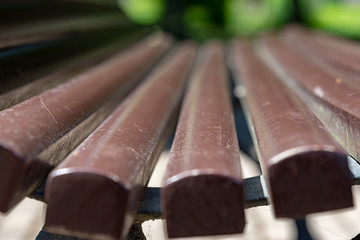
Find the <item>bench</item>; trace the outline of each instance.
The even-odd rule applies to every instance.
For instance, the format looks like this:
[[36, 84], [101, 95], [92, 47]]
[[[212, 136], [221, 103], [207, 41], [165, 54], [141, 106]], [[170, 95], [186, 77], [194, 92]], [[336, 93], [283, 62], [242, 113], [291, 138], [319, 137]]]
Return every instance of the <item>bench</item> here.
[[[143, 238], [139, 232], [140, 223], [149, 219], [166, 218], [168, 237], [183, 237], [217, 235], [241, 233], [246, 226], [244, 208], [271, 204], [277, 217], [304, 218], [307, 214], [352, 207], [351, 185], [360, 183], [360, 166], [350, 155], [358, 159], [359, 120], [356, 105], [359, 89], [356, 78], [357, 68], [351, 62], [358, 57], [358, 52], [346, 50], [355, 47], [343, 40], [335, 39], [319, 45], [323, 39], [334, 39], [296, 28], [288, 28], [279, 36], [267, 35], [252, 44], [245, 40], [236, 39], [227, 46], [220, 41], [211, 41], [201, 46], [188, 42], [175, 43], [173, 38], [163, 33], [148, 34], [149, 31], [128, 32], [127, 37], [121, 36], [122, 42], [114, 41], [105, 45], [104, 38], [115, 36], [112, 31], [73, 36], [44, 43], [30, 49], [21, 45], [25, 43], [33, 44], [33, 38], [21, 37], [23, 41], [10, 43], [0, 56], [6, 67], [2, 70], [8, 83], [1, 86], [0, 141], [0, 211], [7, 212], [27, 195], [48, 203], [45, 226], [36, 239], [70, 239], [74, 238], [101, 239]], [[237, 92], [245, 110], [258, 158], [264, 175], [246, 179], [242, 177], [239, 145], [231, 102], [228, 65], [235, 80]], [[176, 131], [162, 188], [145, 188], [156, 162], [170, 135]], [[73, 49], [90, 36], [101, 39], [86, 47], [77, 55], [70, 51], [57, 53], [56, 48]], [[40, 61], [27, 66], [26, 58], [35, 54], [44, 54], [50, 63]], [[14, 68], [23, 69], [29, 77], [19, 74]], [[328, 53], [335, 46], [339, 46], [334, 53], [339, 59]], [[49, 64], [49, 69], [43, 69], [42, 64]], [[296, 40], [299, 48], [290, 45]], [[42, 41], [49, 39], [46, 33]]]

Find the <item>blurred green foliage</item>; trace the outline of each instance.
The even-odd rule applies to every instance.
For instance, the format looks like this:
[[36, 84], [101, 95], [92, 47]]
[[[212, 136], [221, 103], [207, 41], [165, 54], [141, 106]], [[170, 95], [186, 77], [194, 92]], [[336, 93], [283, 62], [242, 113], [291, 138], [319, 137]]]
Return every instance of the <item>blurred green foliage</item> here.
[[[119, 0], [119, 4], [125, 13], [130, 19], [139, 24], [150, 24], [159, 23], [164, 26], [168, 22], [174, 32], [182, 31], [186, 38], [191, 38], [199, 40], [204, 40], [210, 37], [225, 38], [235, 35], [239, 35], [250, 36], [266, 29], [272, 29], [281, 26], [284, 22], [288, 21], [291, 15], [291, 1], [287, 0], [226, 0], [222, 1], [216, 0], [175, 0], [171, 1], [161, 0]], [[166, 4], [181, 5], [181, 14], [177, 13], [168, 15], [164, 15]], [[182, 24], [174, 24], [174, 21], [180, 22]]]
[[340, 35], [348, 37], [356, 38], [360, 39], [360, 1], [350, 0], [301, 0], [301, 11], [302, 17], [306, 23], [313, 27], [321, 29]]
[[146, 25], [153, 24], [159, 21], [161, 18], [165, 9], [165, 1], [163, 0], [118, 0], [118, 3], [120, 7], [128, 17], [136, 23], [143, 25]]
[[[286, 23], [294, 19], [310, 26], [327, 30], [340, 35], [360, 38], [360, 0], [222, 0], [118, 0], [121, 7], [127, 16], [135, 22], [142, 25], [153, 24], [158, 24], [167, 30], [180, 37], [196, 39], [202, 41], [211, 37], [222, 38], [227, 38], [233, 36], [253, 36], [264, 31], [277, 29]], [[298, 14], [301, 19], [296, 19]]]
[[210, 37], [217, 38], [225, 38], [229, 36], [229, 34], [224, 27], [224, 18], [225, 20], [224, 11], [224, 6], [223, 1], [213, 0], [215, 1], [207, 1], [205, 5], [202, 1], [188, 1], [184, 12], [182, 20], [184, 24], [184, 32], [186, 36], [202, 41]]
[[226, 22], [225, 26], [230, 33], [236, 35], [240, 35], [251, 36], [269, 29], [275, 29], [279, 27], [283, 24], [290, 20], [293, 10], [292, 5], [292, 1], [288, 0], [225, 0]]

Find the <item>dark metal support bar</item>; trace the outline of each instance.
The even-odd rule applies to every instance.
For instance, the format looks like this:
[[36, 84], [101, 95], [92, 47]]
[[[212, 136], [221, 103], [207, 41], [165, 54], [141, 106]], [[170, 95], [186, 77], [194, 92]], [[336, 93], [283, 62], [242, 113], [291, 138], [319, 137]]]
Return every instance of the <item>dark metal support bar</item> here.
[[[160, 193], [160, 187], [148, 187], [144, 193], [144, 194], [138, 209], [136, 221], [140, 223], [149, 220], [158, 219], [162, 219], [162, 211]], [[248, 208], [269, 205], [268, 196], [263, 176], [258, 176], [244, 179], [245, 201], [245, 207]], [[42, 230], [37, 237], [36, 240], [82, 240], [79, 238], [72, 237], [61, 235], [53, 234]], [[352, 181], [353, 185], [360, 185], [360, 164], [355, 160], [349, 156], [348, 159], [350, 169], [353, 175]], [[39, 199], [43, 200], [44, 194], [45, 182], [40, 187], [33, 192], [32, 196], [36, 195], [35, 196]]]

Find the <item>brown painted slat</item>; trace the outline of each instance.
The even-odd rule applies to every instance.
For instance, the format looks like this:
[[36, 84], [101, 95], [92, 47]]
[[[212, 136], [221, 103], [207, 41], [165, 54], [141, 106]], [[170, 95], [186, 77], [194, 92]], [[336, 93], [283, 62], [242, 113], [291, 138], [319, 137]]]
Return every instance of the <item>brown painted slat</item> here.
[[30, 190], [28, 185], [34, 185], [24, 180], [35, 181], [34, 177], [41, 173], [42, 166], [49, 164], [54, 165], [58, 163], [48, 162], [54, 158], [39, 158], [45, 161], [37, 161], [40, 154], [93, 113], [121, 89], [128, 89], [134, 86], [147, 68], [153, 64], [170, 45], [171, 41], [168, 36], [156, 35], [146, 39], [121, 52], [112, 58], [84, 73], [75, 77], [67, 82], [1, 112], [0, 114], [0, 211], [6, 211], [10, 208]]
[[0, 60], [0, 110], [3, 110], [27, 99], [43, 92], [97, 65], [106, 60], [135, 41], [139, 41], [149, 33], [149, 30], [145, 31], [128, 31], [125, 37], [118, 32], [103, 32], [95, 34], [90, 34], [64, 39], [39, 49], [38, 51], [29, 51], [26, 53], [21, 53], [16, 56], [10, 54], [11, 57]]
[[[116, 4], [116, 1], [112, 1], [112, 6], [108, 6], [100, 4], [94, 4], [82, 2], [60, 1], [11, 1], [3, 0], [0, 6], [0, 48], [14, 47], [43, 41], [53, 39], [62, 36], [72, 35], [77, 33], [84, 32], [103, 30], [107, 28], [119, 28], [126, 26], [134, 29], [135, 25], [130, 20], [126, 18], [122, 12]], [[110, 16], [117, 16], [117, 18], [112, 17], [113, 21], [107, 21], [103, 18]], [[90, 22], [96, 19], [95, 24]]]
[[[350, 52], [343, 49], [345, 47], [330, 46], [324, 43], [322, 38], [319, 39], [317, 35], [311, 33], [304, 29], [297, 27], [288, 27], [283, 34], [285, 40], [289, 42], [289, 45], [296, 46], [294, 49], [302, 52], [305, 51], [309, 55], [313, 56], [312, 59], [319, 57], [324, 61], [334, 68], [339, 71], [349, 71], [353, 72], [352, 77], [356, 76], [360, 71], [360, 54], [356, 54], [356, 52]], [[354, 78], [360, 79], [358, 76]], [[360, 44], [359, 49], [360, 51]]]
[[24, 44], [28, 44], [47, 39], [53, 39], [57, 37], [70, 35], [76, 33], [95, 31], [110, 29], [122, 29], [134, 27], [135, 26], [119, 12], [110, 12], [106, 13], [83, 15], [64, 17], [59, 17], [56, 19], [49, 18], [45, 20], [44, 19], [32, 21], [26, 21], [14, 24], [9, 24], [0, 26], [0, 48], [12, 47]]
[[339, 36], [329, 34], [324, 32], [309, 30], [309, 34], [310, 33], [312, 38], [317, 42], [330, 48], [345, 52], [348, 54], [355, 56], [360, 56], [360, 45], [359, 41], [357, 41], [349, 39]]
[[125, 236], [131, 225], [139, 202], [142, 189], [147, 183], [153, 168], [171, 129], [170, 124], [178, 109], [186, 79], [194, 58], [196, 51], [195, 45], [191, 43], [183, 43], [175, 49], [123, 103], [113, 113], [104, 123], [81, 144], [69, 157], [50, 174], [46, 189], [45, 200], [48, 204], [45, 228], [51, 232], [94, 239], [119, 239]]
[[164, 179], [164, 187], [162, 191], [162, 201], [166, 220], [168, 237], [183, 237], [230, 234], [242, 233], [245, 224], [244, 209], [244, 190], [240, 162], [240, 153], [237, 138], [229, 91], [229, 86], [223, 46], [220, 42], [209, 42], [201, 50], [187, 90], [173, 145], [171, 149], [169, 162]]
[[273, 37], [268, 37], [264, 39], [265, 46], [264, 51], [268, 57], [268, 64], [273, 65], [273, 69], [277, 69], [279, 74], [286, 78], [288, 83], [300, 97], [312, 110], [328, 129], [328, 130], [346, 151], [356, 159], [360, 159], [360, 142], [358, 141], [360, 134], [360, 108], [357, 106], [360, 101], [360, 86], [345, 79], [340, 79], [338, 76], [326, 71], [320, 67], [309, 57], [298, 53], [286, 44]]
[[238, 80], [246, 89], [245, 101], [253, 133], [253, 139], [256, 144], [257, 151], [266, 180], [270, 190], [271, 201], [276, 217], [303, 218], [306, 214], [344, 208], [352, 206], [351, 180], [351, 174], [348, 168], [346, 153], [330, 135], [322, 124], [310, 110], [274, 74], [254, 53], [247, 42], [236, 41], [233, 46], [234, 52], [233, 59], [235, 72]]

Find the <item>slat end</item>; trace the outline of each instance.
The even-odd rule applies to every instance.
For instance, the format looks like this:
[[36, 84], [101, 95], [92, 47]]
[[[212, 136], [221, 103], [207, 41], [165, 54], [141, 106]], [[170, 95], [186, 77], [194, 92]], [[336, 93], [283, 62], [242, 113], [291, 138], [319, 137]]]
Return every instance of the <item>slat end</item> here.
[[182, 179], [165, 187], [162, 196], [162, 201], [164, 206], [168, 237], [173, 238], [232, 234], [242, 233], [245, 225], [244, 208], [244, 202], [243, 183], [228, 177], [212, 175], [202, 175], [198, 176], [194, 176]]
[[0, 181], [0, 211], [4, 213], [8, 212], [24, 195], [18, 194], [18, 193], [23, 177], [25, 169], [25, 161], [14, 154], [14, 153], [2, 146], [0, 146], [0, 157], [1, 155], [0, 164], [0, 174], [1, 178]]
[[281, 217], [302, 218], [307, 214], [352, 207], [353, 203], [351, 188], [351, 174], [347, 162], [346, 155], [337, 152], [317, 151], [311, 151], [289, 157], [270, 167], [268, 175], [268, 180], [270, 187], [272, 201], [276, 217]]
[[[132, 220], [127, 211], [129, 204], [138, 205], [129, 201], [130, 191], [125, 187], [121, 185], [113, 179], [101, 174], [93, 172], [83, 172], [79, 171], [73, 172], [69, 171], [62, 174], [58, 174], [49, 177], [45, 195], [45, 199], [48, 204], [46, 216], [45, 229], [50, 232], [60, 234], [92, 239], [119, 239], [125, 236], [131, 225]], [[136, 210], [136, 206], [134, 206], [134, 211]]]

